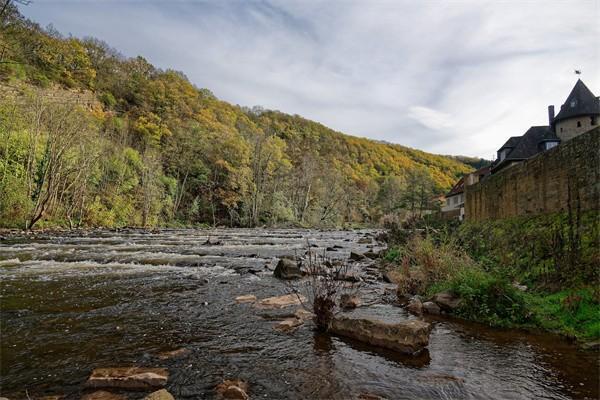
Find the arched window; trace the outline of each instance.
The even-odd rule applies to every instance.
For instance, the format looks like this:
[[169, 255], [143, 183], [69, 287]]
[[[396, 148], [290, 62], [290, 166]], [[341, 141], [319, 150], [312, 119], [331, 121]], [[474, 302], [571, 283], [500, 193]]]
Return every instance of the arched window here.
[[581, 127], [581, 121], [577, 121], [577, 127]]

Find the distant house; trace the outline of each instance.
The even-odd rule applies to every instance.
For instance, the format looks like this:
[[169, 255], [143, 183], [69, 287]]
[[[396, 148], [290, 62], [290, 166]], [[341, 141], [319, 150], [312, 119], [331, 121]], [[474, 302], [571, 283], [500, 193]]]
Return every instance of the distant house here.
[[554, 105], [548, 106], [549, 126], [534, 126], [528, 129], [523, 136], [511, 136], [497, 152], [497, 158], [492, 166], [492, 173], [496, 173], [504, 168], [532, 157], [539, 153], [550, 149], [597, 126], [600, 118], [600, 99], [591, 92], [583, 82], [579, 79], [559, 111], [558, 115], [554, 116]]
[[464, 217], [465, 187], [478, 182], [490, 174], [490, 166], [486, 166], [462, 177], [458, 181], [445, 196], [445, 203], [441, 209], [443, 218], [452, 219], [457, 218], [462, 221]]

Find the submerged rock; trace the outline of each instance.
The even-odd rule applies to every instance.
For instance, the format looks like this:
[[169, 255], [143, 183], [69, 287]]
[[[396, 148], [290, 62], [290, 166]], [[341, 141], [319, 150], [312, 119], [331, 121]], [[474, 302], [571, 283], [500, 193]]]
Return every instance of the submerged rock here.
[[333, 321], [330, 330], [332, 333], [352, 338], [369, 344], [394, 350], [406, 354], [415, 354], [423, 350], [428, 344], [431, 327], [429, 323], [418, 320], [411, 320], [394, 323], [388, 323], [372, 318], [355, 318], [344, 316], [337, 316]]
[[150, 394], [143, 399], [146, 400], [174, 400], [174, 398], [167, 390], [163, 389], [150, 393]]
[[92, 393], [84, 395], [81, 399], [82, 400], [126, 400], [127, 398], [126, 396], [119, 394], [112, 393], [107, 391], [99, 390], [101, 391], [96, 391]]
[[273, 273], [274, 276], [281, 279], [295, 279], [302, 278], [303, 273], [298, 264], [294, 261], [286, 258], [281, 258], [278, 262], [276, 267]]
[[215, 390], [221, 397], [227, 399], [246, 400], [250, 399], [246, 392], [248, 391], [248, 384], [244, 381], [237, 379], [235, 380], [225, 380], [220, 384], [216, 386]]
[[168, 379], [168, 371], [164, 368], [121, 367], [115, 368], [102, 368], [94, 369], [86, 384], [87, 387], [91, 387], [98, 388], [102, 387], [109, 388], [142, 389], [142, 390], [165, 386]]
[[362, 393], [358, 396], [358, 400], [387, 400], [386, 398], [370, 393]]
[[243, 295], [235, 298], [236, 303], [251, 303], [256, 302], [257, 299], [255, 295]]
[[258, 302], [257, 306], [261, 308], [280, 308], [287, 307], [293, 305], [300, 305], [307, 300], [303, 295], [289, 294], [288, 295], [278, 296], [266, 298]]
[[447, 312], [451, 312], [458, 308], [462, 303], [462, 299], [452, 291], [445, 291], [438, 293], [433, 296], [432, 301], [438, 305], [442, 310]]
[[354, 309], [360, 306], [360, 298], [356, 295], [347, 294], [343, 294], [340, 298], [340, 307], [345, 310]]
[[162, 360], [176, 358], [181, 357], [187, 355], [191, 353], [191, 350], [184, 348], [180, 348], [175, 350], [162, 352], [158, 354], [158, 358]]

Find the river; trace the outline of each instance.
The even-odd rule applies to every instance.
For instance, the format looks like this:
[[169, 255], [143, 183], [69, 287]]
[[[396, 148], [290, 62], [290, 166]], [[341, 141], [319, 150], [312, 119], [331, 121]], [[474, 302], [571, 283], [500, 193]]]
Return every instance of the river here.
[[[335, 244], [340, 248], [330, 256], [346, 258], [351, 250], [366, 251], [369, 245], [359, 239], [372, 236], [370, 231], [329, 231], [250, 229], [221, 230], [99, 231], [9, 236], [0, 241], [1, 317], [1, 395], [13, 399], [61, 394], [67, 399], [80, 399], [84, 383], [93, 368], [136, 365], [168, 368], [170, 375], [167, 388], [177, 399], [216, 399], [213, 387], [227, 377], [248, 380], [252, 399], [355, 399], [364, 392], [392, 399], [596, 399], [599, 395], [597, 354], [579, 351], [576, 347], [553, 335], [535, 335], [512, 330], [498, 330], [452, 319], [436, 318], [427, 351], [417, 357], [405, 356], [338, 337], [316, 333], [308, 322], [291, 334], [274, 331], [273, 322], [250, 304], [235, 304], [235, 296], [250, 294], [263, 298], [287, 293], [287, 285], [271, 275], [278, 256], [303, 254], [309, 242], [317, 252]], [[402, 309], [386, 301], [366, 307], [366, 311], [396, 319], [409, 318]], [[364, 290], [383, 299], [390, 285], [370, 278], [364, 285]], [[188, 355], [162, 360], [157, 354], [181, 348], [187, 349]], [[128, 398], [144, 398], [142, 392]]]

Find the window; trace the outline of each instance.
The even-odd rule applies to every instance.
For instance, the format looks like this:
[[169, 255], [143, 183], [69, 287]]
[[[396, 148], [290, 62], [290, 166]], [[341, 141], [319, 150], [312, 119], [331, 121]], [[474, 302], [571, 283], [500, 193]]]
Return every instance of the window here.
[[581, 127], [581, 121], [577, 121], [577, 127]]
[[591, 125], [593, 126], [597, 125], [597, 117], [593, 116], [591, 118]]
[[576, 105], [576, 100], [572, 100], [570, 103], [571, 108], [574, 108]]
[[560, 130], [560, 132], [563, 132], [563, 127], [561, 127]]
[[546, 150], [550, 149], [557, 146], [558, 144], [558, 142], [546, 142], [545, 145]]

